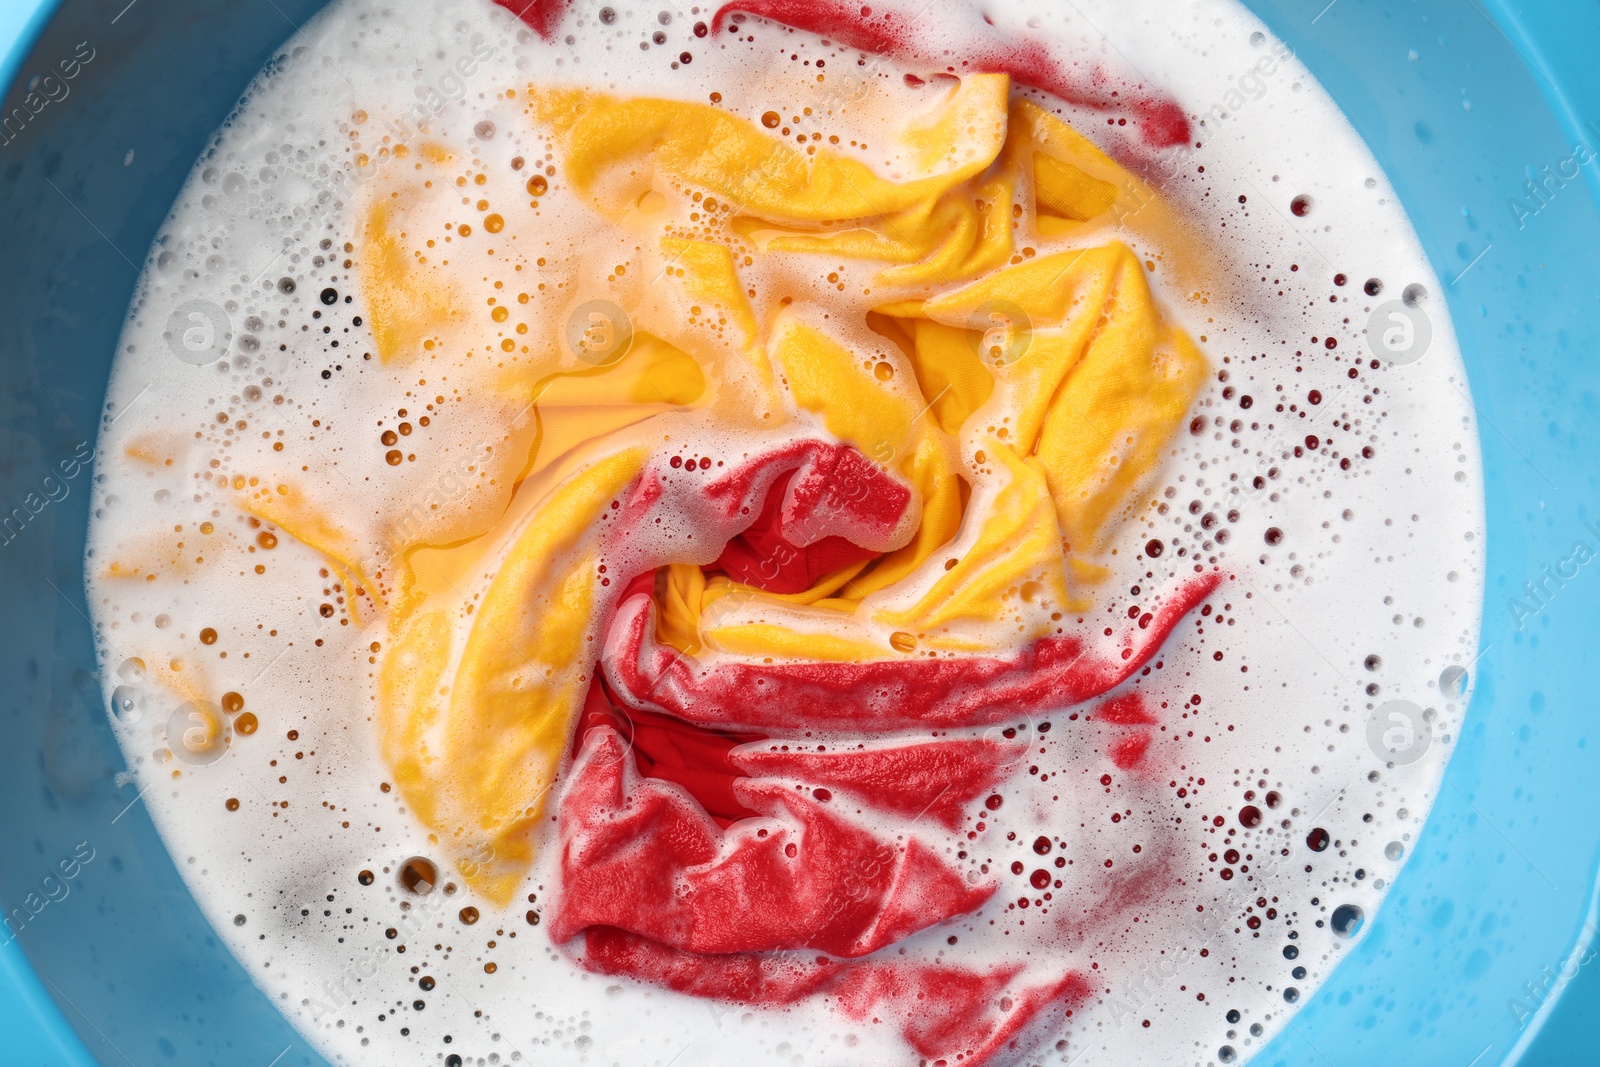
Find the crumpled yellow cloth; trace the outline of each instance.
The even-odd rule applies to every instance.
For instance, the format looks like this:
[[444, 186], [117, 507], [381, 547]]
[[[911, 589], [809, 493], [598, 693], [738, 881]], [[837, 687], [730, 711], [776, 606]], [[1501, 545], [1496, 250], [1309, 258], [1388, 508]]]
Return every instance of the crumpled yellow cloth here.
[[[1152, 502], [1142, 496], [1209, 370], [1196, 345], [1160, 311], [1147, 279], [1161, 252], [1189, 260], [1199, 246], [1151, 189], [1042, 107], [1013, 95], [1005, 75], [972, 75], [900, 130], [906, 173], [891, 179], [833, 144], [785, 133], [713, 105], [534, 86], [520, 94], [530, 125], [554, 143], [554, 176], [528, 179], [529, 209], [501, 207], [456, 228], [454, 252], [425, 239], [409, 219], [432, 196], [469, 218], [474, 166], [441, 145], [419, 145], [367, 194], [355, 256], [380, 360], [398, 366], [493, 360], [482, 401], [528, 412], [482, 464], [515, 497], [460, 544], [433, 545], [397, 529], [389, 544], [360, 547], [296, 488], [241, 487], [240, 506], [326, 554], [347, 587], [363, 586], [386, 610], [376, 726], [397, 787], [470, 883], [498, 902], [509, 902], [533, 858], [535, 831], [594, 670], [603, 593], [594, 581], [602, 515], [683, 425], [824, 437], [853, 445], [912, 490], [919, 521], [895, 549], [826, 577], [801, 594], [770, 594], [685, 560], [668, 566], [657, 585], [658, 637], [689, 655], [798, 660], [846, 660], [1001, 651], [1058, 631], [1083, 609], [1122, 519]], [[573, 300], [597, 293], [627, 311], [633, 339], [620, 358], [591, 365], [573, 357], [551, 303], [530, 330], [511, 292], [558, 276]], [[530, 239], [559, 191], [563, 210], [593, 216], [580, 265], [540, 264], [483, 303], [487, 273], [464, 253], [474, 240]], [[763, 268], [847, 261], [868, 267], [867, 298], [762, 289]], [[1160, 259], [1177, 277], [1193, 277], [1198, 265]], [[111, 564], [143, 575], [143, 560]]]

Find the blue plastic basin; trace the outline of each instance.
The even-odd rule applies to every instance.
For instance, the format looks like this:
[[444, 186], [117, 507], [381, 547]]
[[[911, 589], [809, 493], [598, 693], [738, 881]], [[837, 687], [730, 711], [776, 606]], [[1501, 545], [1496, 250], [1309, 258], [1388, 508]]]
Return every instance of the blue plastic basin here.
[[[1583, 968], [1593, 927], [1600, 819], [1591, 817], [1600, 768], [1587, 666], [1600, 634], [1600, 568], [1583, 568], [1531, 617], [1515, 618], [1507, 602], [1582, 541], [1600, 549], [1600, 345], [1600, 234], [1593, 160], [1531, 202], [1524, 190], [1584, 146], [1600, 150], [1600, 76], [1590, 71], [1600, 36], [1600, 2], [1473, 0], [1252, 0], [1251, 5], [1318, 76], [1373, 149], [1400, 193], [1447, 293], [1478, 407], [1489, 519], [1487, 596], [1475, 698], [1434, 813], [1368, 936], [1256, 1063], [1337, 1067], [1394, 1064], [1596, 1063], [1583, 1010], [1600, 1002], [1600, 968]], [[0, 152], [0, 247], [8, 264], [0, 299], [0, 512], [46, 498], [19, 532], [0, 534], [0, 901], [11, 924], [0, 934], [0, 1062], [43, 1065], [322, 1065], [213, 936], [152, 827], [106, 724], [84, 593], [83, 548], [91, 495], [87, 471], [40, 496], [45, 477], [96, 439], [110, 359], [145, 251], [198, 153], [261, 64], [323, 4], [319, 0], [67, 0], [29, 32], [7, 63], [9, 116], [29, 78], [79, 59], [66, 94], [8, 133]], [[1567, 984], [1595, 992], [1554, 1005]]]

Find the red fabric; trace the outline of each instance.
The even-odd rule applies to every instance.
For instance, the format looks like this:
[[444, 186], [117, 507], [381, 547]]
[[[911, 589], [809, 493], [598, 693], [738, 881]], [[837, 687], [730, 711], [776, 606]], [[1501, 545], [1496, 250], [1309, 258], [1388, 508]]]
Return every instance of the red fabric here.
[[735, 745], [762, 739], [760, 735], [705, 730], [669, 717], [634, 711], [622, 716], [606, 693], [602, 680], [597, 677], [591, 686], [574, 736], [573, 753], [575, 757], [591, 729], [607, 726], [617, 732], [632, 755], [640, 774], [680, 785], [721, 827], [757, 813], [739, 802], [732, 789], [733, 780], [745, 774], [728, 757]]
[[906, 1019], [903, 1032], [911, 1047], [930, 1060], [984, 1065], [1006, 1052], [1025, 1051], [1032, 1044], [1027, 1033], [1059, 1025], [1069, 1011], [1088, 998], [1090, 989], [1085, 979], [1074, 973], [1018, 990], [1014, 982], [1023, 972], [1021, 965], [1003, 966], [982, 972], [940, 965], [929, 966], [861, 968], [850, 973], [839, 986], [841, 1005], [848, 1014], [859, 1019], [887, 1009]]
[[628, 763], [628, 747], [615, 729], [600, 727], [589, 731], [561, 803], [562, 892], [551, 924], [551, 937], [562, 943], [592, 925], [616, 927], [692, 953], [715, 954], [813, 949], [848, 958], [866, 955], [925, 928], [979, 907], [994, 892], [994, 883], [973, 886], [913, 837], [902, 844], [882, 839], [846, 820], [828, 803], [769, 780], [738, 778], [731, 783], [736, 800], [759, 815], [723, 830], [689, 795], [659, 779], [640, 778]]
[[[1106, 699], [1089, 717], [1093, 720], [1119, 726], [1139, 728], [1156, 724], [1158, 720], [1147, 708], [1140, 693], [1135, 690]], [[1154, 736], [1147, 730], [1138, 729], [1132, 732], [1123, 732], [1108, 744], [1107, 755], [1119, 769], [1128, 770], [1141, 764]]]
[[852, 791], [874, 808], [915, 819], [924, 818], [953, 829], [962, 822], [965, 806], [987, 795], [1002, 780], [1010, 766], [1026, 751], [1026, 745], [981, 739], [977, 740], [952, 740], [827, 752], [780, 751], [767, 746], [750, 746], [731, 753], [731, 763], [749, 775], [801, 780], [805, 783]]
[[589, 927], [584, 936], [582, 963], [589, 969], [605, 975], [623, 975], [651, 982], [685, 994], [750, 1005], [782, 1005], [801, 1000], [830, 986], [848, 965], [811, 953], [749, 953], [722, 955], [701, 955], [674, 949], [615, 927]]
[[553, 40], [555, 28], [558, 24], [570, 0], [494, 0], [495, 3], [509, 10], [547, 41]]
[[[909, 535], [908, 512], [914, 504], [910, 488], [877, 466], [855, 447], [804, 438], [785, 444], [705, 484], [702, 494], [717, 516], [747, 531], [769, 521], [790, 544], [801, 547], [835, 536], [877, 553], [890, 549], [897, 533]], [[775, 512], [766, 518], [772, 488], [781, 482], [785, 487]]]
[[1092, 713], [1092, 718], [1099, 721], [1120, 725], [1144, 725], [1156, 723], [1156, 719], [1145, 706], [1141, 694], [1135, 691], [1117, 695], [1105, 701]]
[[721, 663], [707, 667], [655, 642], [654, 605], [647, 596], [626, 597], [617, 610], [602, 652], [602, 667], [617, 697], [630, 708], [662, 713], [705, 726], [794, 731], [810, 728], [845, 728], [860, 732], [981, 726], [1014, 721], [1019, 717], [1081, 703], [1114, 689], [1153, 657], [1177, 623], [1217, 587], [1218, 575], [1195, 577], [1166, 599], [1147, 628], [1134, 628], [1117, 642], [1121, 650], [1089, 650], [1077, 635], [1045, 638], [1012, 655], [870, 661], [863, 663]]
[[858, 1020], [896, 1019], [908, 1044], [928, 1062], [983, 1067], [1016, 1059], [1089, 997], [1091, 990], [1085, 978], [1072, 972], [1049, 981], [1018, 987], [1021, 967], [1013, 965], [979, 971], [942, 964], [923, 965], [834, 960], [805, 953], [710, 955], [687, 953], [620, 930], [598, 926], [586, 932], [582, 959], [588, 968], [602, 974], [643, 977], [677, 992], [743, 1004], [773, 1006], [792, 1003], [820, 993], [833, 996], [845, 1014]]
[[[1216, 587], [1218, 576], [1196, 576], [1120, 636], [1052, 636], [1010, 655], [901, 659], [867, 663], [743, 663], [723, 657], [696, 658], [658, 643], [654, 627], [656, 570], [622, 580], [603, 610], [601, 664], [581, 714], [558, 805], [560, 882], [545, 928], [590, 970], [633, 977], [689, 994], [753, 1004], [784, 1004], [815, 996], [834, 997], [844, 1013], [897, 1027], [911, 1049], [928, 1060], [975, 1065], [1014, 1060], [1088, 994], [1082, 977], [1019, 963], [979, 972], [893, 951], [906, 938], [981, 909], [997, 889], [993, 881], [976, 883], [914, 832], [919, 823], [957, 829], [1024, 758], [1031, 738], [929, 736], [944, 728], [1005, 726], [1109, 693], [1151, 660], [1179, 621]], [[910, 490], [848, 446], [796, 440], [724, 472], [653, 464], [604, 514], [606, 558], [626, 559], [633, 532], [656, 522], [661, 507], [696, 517], [700, 559], [715, 551], [722, 567], [781, 555], [781, 562], [754, 577], [771, 590], [807, 586], [845, 560], [868, 558], [904, 540], [918, 505]], [[1142, 760], [1154, 717], [1134, 692], [1104, 701], [1093, 717], [1133, 731], [1114, 740], [1109, 755], [1122, 768]], [[856, 815], [863, 809], [910, 822], [878, 832]]]
[[764, 740], [761, 734], [708, 730], [670, 717], [634, 709], [620, 710], [599, 677], [592, 684], [574, 736], [573, 754], [576, 758], [590, 730], [604, 726], [616, 730], [640, 775], [680, 784], [720, 827], [757, 813], [737, 799], [733, 782], [740, 777], [772, 778], [849, 791], [872, 808], [915, 819], [925, 818], [953, 829], [961, 823], [965, 806], [990, 793], [1027, 749], [1025, 744], [988, 739], [956, 739], [821, 752], [754, 744]]
[[1113, 763], [1120, 769], [1127, 770], [1141, 764], [1152, 739], [1149, 733], [1138, 733], [1116, 739], [1109, 747], [1108, 753]]
[[728, 542], [722, 553], [709, 570], [722, 571], [735, 580], [770, 592], [784, 594], [799, 593], [811, 588], [824, 576], [849, 565], [874, 558], [878, 553], [858, 546], [841, 536], [831, 534], [802, 547], [789, 539], [789, 531], [794, 530], [794, 519], [786, 524], [783, 505], [794, 475], [790, 473], [774, 481], [767, 493], [766, 501], [755, 522]]

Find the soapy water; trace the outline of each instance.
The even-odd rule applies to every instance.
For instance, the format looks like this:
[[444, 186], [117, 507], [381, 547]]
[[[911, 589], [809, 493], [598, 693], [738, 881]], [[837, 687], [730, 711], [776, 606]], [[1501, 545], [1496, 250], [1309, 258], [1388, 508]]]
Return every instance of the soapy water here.
[[[810, 106], [886, 176], [909, 167], [890, 132], [936, 90], [925, 62], [872, 53], [751, 17], [714, 29], [711, 9], [573, 7], [546, 38], [487, 0], [385, 4], [338, 0], [269, 64], [198, 164], [152, 251], [116, 360], [100, 445], [89, 573], [112, 718], [130, 768], [194, 897], [258, 984], [331, 1062], [399, 1062], [914, 1062], [898, 1026], [851, 1016], [821, 997], [769, 1009], [689, 996], [585, 969], [546, 933], [562, 880], [555, 846], [543, 847], [513, 906], [496, 906], [468, 884], [492, 853], [453, 854], [402, 801], [375, 739], [375, 683], [386, 637], [371, 599], [321, 553], [235, 504], [257, 469], [316, 481], [366, 546], [397, 525], [442, 536], [454, 515], [505, 505], [481, 475], [487, 458], [533, 416], [487, 402], [467, 368], [384, 364], [359, 279], [361, 200], [409, 166], [397, 146], [426, 140], [494, 161], [468, 199], [539, 201], [536, 219], [499, 221], [524, 258], [588, 260], [576, 200], [563, 188], [560, 153], [500, 94], [539, 80], [702, 101], [714, 93], [754, 122]], [[989, 15], [997, 32], [1045, 42], [1075, 70], [1107, 69], [1177, 102], [1192, 122], [1188, 143], [1161, 148], [1096, 106], [1068, 107], [1063, 116], [1150, 179], [1204, 234], [1225, 299], [1196, 300], [1169, 259], [1148, 275], [1165, 311], [1196, 338], [1213, 371], [1144, 508], [1117, 531], [1113, 575], [1093, 595], [1108, 627], [1128, 624], [1198, 562], [1224, 581], [1163, 645], [1136, 684], [1152, 725], [1094, 705], [1019, 714], [972, 736], [1028, 746], [1026, 773], [996, 789], [975, 830], [862, 813], [883, 835], [912, 834], [999, 888], [990, 904], [907, 939], [902, 947], [945, 963], [984, 967], [1035, 956], [1079, 979], [1048, 1028], [996, 1053], [995, 1062], [1243, 1062], [1272, 1038], [1372, 921], [1424, 822], [1466, 708], [1482, 591], [1481, 478], [1465, 378], [1436, 280], [1376, 163], [1307, 72], [1242, 9], [1220, 1], [1154, 14], [1095, 4], [1072, 16], [1032, 3]], [[614, 364], [633, 333], [622, 308], [579, 301], [542, 306], [543, 328], [591, 365]], [[984, 350], [1000, 363], [1026, 355], [1026, 315], [998, 305], [980, 312]], [[673, 446], [690, 458], [736, 455], [775, 441], [677, 424]], [[975, 9], [952, 4], [920, 49], [961, 48]], [[852, 310], [863, 301], [798, 273], [761, 278]], [[1136, 770], [1111, 759], [1128, 732], [1157, 737]], [[373, 546], [357, 564], [369, 576], [390, 562]]]

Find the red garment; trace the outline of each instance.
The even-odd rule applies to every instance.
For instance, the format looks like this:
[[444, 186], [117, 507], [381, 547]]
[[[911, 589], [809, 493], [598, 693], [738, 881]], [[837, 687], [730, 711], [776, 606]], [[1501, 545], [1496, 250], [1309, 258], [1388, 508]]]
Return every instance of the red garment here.
[[1220, 578], [1213, 574], [1193, 578], [1165, 600], [1147, 627], [1136, 627], [1122, 638], [1117, 654], [1089, 650], [1077, 634], [1042, 639], [1014, 654], [930, 659], [885, 660], [861, 663], [727, 663], [706, 667], [655, 640], [654, 603], [644, 595], [626, 597], [618, 608], [601, 655], [608, 683], [627, 707], [666, 714], [708, 727], [801, 731], [810, 728], [878, 731], [986, 726], [1084, 702], [1108, 692], [1133, 675], [1155, 655], [1178, 622], [1216, 587]]
[[[1082, 976], [1010, 964], [980, 971], [896, 951], [904, 940], [982, 909], [997, 887], [926, 841], [986, 814], [984, 803], [1025, 758], [1033, 737], [1007, 737], [1018, 720], [1067, 708], [1111, 692], [1149, 663], [1176, 625], [1217, 586], [1217, 575], [1195, 576], [1112, 638], [1060, 633], [1008, 654], [894, 659], [863, 663], [751, 662], [689, 656], [656, 640], [654, 570], [621, 582], [601, 627], [600, 663], [578, 723], [558, 805], [561, 882], [545, 928], [586, 967], [716, 999], [773, 1006], [824, 995], [849, 1017], [888, 1021], [923, 1058], [979, 1065], [1023, 1052], [1090, 992]], [[653, 465], [615, 502], [607, 519], [609, 545], [622, 545], [665, 507], [695, 517], [697, 554], [717, 568], [770, 591], [802, 590], [836, 567], [895, 548], [914, 524], [916, 502], [908, 487], [847, 446], [800, 439], [713, 474], [708, 467]], [[1122, 691], [1085, 716], [1115, 729], [1107, 754], [1124, 770], [1142, 760], [1157, 720], [1135, 691]], [[1007, 728], [976, 737], [940, 733], [991, 726]]]

